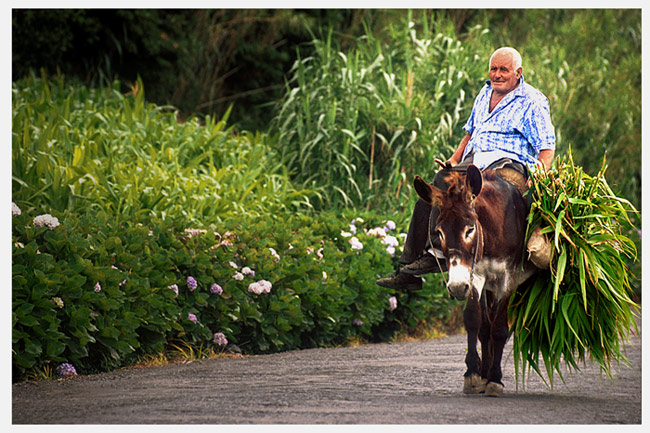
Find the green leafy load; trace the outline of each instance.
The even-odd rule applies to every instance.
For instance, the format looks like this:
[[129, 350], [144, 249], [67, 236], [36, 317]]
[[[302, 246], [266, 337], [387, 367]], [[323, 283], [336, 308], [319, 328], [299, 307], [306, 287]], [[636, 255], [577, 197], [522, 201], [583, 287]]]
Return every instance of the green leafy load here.
[[538, 272], [519, 288], [512, 298], [509, 310], [517, 381], [527, 365], [542, 377], [539, 360], [541, 356], [552, 387], [554, 370], [562, 378], [561, 365], [563, 360], [566, 365], [577, 370], [579, 362], [584, 363], [587, 356], [596, 361], [607, 375], [611, 377], [610, 361], [627, 361], [621, 350], [629, 331], [636, 330], [635, 313], [639, 308], [632, 298], [627, 261], [636, 260], [636, 246], [625, 233], [633, 228], [628, 214], [637, 212], [631, 203], [614, 195], [605, 178], [605, 157], [597, 175], [593, 178], [575, 165], [570, 151], [567, 157], [557, 159], [555, 168], [547, 172], [538, 171], [532, 175], [533, 186], [529, 192], [533, 200], [528, 220], [528, 236], [539, 227], [553, 245], [550, 270]]

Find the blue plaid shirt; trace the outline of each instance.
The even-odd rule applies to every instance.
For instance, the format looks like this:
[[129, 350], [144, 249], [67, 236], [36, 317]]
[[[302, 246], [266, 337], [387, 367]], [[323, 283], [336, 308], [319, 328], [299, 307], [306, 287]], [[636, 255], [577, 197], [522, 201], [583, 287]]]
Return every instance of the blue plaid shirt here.
[[492, 88], [489, 80], [475, 99], [471, 115], [463, 129], [470, 134], [471, 138], [467, 145], [463, 154], [463, 159], [470, 151], [474, 150], [474, 159], [473, 163], [482, 169], [499, 159], [506, 157], [516, 160], [526, 165], [535, 165], [541, 150], [548, 149], [555, 149], [555, 133], [551, 120], [548, 99], [539, 91], [525, 82], [522, 76], [516, 89], [507, 94], [490, 113], [489, 106]]

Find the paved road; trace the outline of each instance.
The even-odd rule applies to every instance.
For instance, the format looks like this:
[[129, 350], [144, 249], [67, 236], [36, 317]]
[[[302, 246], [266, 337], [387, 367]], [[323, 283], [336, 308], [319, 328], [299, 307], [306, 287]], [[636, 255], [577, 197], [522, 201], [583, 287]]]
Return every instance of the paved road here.
[[504, 377], [506, 395], [500, 398], [490, 398], [478, 395], [466, 396], [461, 393], [465, 348], [465, 335], [458, 335], [438, 340], [297, 351], [271, 355], [216, 359], [142, 369], [131, 369], [65, 380], [16, 384], [12, 386], [13, 424], [179, 424], [184, 423], [256, 424], [566, 424], [641, 423], [641, 342], [638, 336], [632, 337], [625, 350], [633, 366], [615, 367], [616, 380], [612, 381], [600, 375], [598, 368], [588, 365], [581, 371], [566, 374], [566, 387], [560, 383], [550, 391], [537, 376], [530, 376], [525, 390], [515, 388], [511, 345], [506, 346]]

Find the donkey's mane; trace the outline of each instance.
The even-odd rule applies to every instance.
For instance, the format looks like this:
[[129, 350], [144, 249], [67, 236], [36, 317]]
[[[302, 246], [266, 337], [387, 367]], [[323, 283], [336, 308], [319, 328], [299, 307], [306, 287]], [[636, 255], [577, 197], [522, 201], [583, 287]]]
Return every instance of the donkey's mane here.
[[[472, 194], [466, 183], [466, 174], [458, 172], [451, 172], [446, 180], [449, 185], [447, 191], [442, 191], [444, 199], [439, 204], [440, 211], [449, 210], [458, 205], [456, 204], [459, 202], [467, 204], [471, 203], [473, 199]], [[493, 194], [494, 193], [493, 189], [488, 187], [487, 185], [497, 180], [497, 175], [492, 169], [487, 169], [482, 172], [484, 187], [482, 191], [484, 196]]]

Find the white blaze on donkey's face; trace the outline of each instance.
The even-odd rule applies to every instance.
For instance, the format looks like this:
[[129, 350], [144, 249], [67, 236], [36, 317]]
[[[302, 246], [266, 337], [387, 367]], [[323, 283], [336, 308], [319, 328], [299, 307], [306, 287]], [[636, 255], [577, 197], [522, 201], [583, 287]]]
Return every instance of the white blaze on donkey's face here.
[[471, 271], [470, 267], [463, 263], [458, 256], [454, 255], [454, 256], [449, 257], [448, 273], [449, 279], [447, 285], [448, 292], [451, 298], [461, 300], [466, 299], [470, 287]]
[[[466, 251], [461, 254], [460, 249], [449, 249], [448, 273], [449, 277], [447, 287], [450, 297], [453, 299], [463, 300], [467, 298], [470, 292], [470, 285], [477, 289], [479, 298], [485, 282], [485, 278], [476, 272], [474, 260], [477, 258], [473, 255], [468, 253], [476, 241], [477, 231], [475, 225], [467, 225], [462, 232], [460, 245], [454, 245], [458, 247], [461, 245]], [[438, 229], [438, 233], [444, 246], [447, 246], [445, 236], [443, 230]]]
[[447, 283], [447, 287], [449, 294], [452, 299], [464, 300], [468, 297], [470, 290], [470, 282], [477, 291], [479, 299], [485, 282], [485, 277], [479, 274], [475, 268], [473, 278], [471, 264], [463, 263], [458, 256], [452, 256], [449, 260], [449, 265], [448, 274], [449, 278]]

